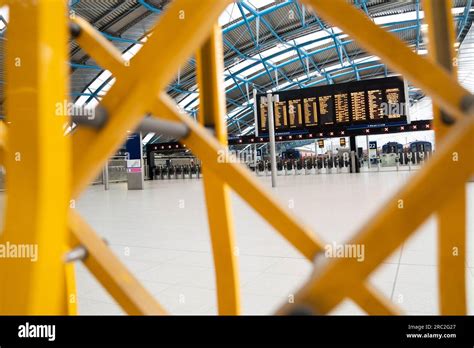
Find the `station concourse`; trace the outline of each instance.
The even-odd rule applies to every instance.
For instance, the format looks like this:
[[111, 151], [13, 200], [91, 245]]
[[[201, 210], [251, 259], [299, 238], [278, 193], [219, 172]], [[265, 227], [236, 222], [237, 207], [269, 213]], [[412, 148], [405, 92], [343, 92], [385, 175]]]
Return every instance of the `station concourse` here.
[[474, 315], [474, 3], [470, 0], [353, 0], [198, 0], [127, 0], [123, 1], [61, 0], [0, 0], [0, 92], [0, 315], [294, 315]]

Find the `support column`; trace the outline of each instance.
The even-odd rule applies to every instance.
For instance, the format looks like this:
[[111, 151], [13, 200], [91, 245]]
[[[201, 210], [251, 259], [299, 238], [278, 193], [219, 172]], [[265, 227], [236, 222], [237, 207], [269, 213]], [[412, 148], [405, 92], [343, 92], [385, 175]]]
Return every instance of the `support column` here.
[[257, 169], [257, 144], [254, 144], [253, 147], [253, 154], [254, 158], [253, 159], [255, 171], [255, 173], [257, 172], [256, 167]]
[[366, 135], [366, 144], [367, 152], [368, 168], [370, 171], [371, 165], [370, 150], [370, 146], [369, 137], [370, 136]]
[[352, 135], [349, 138], [350, 142], [351, 158], [351, 165], [350, 172], [352, 173], [356, 173], [360, 172], [360, 167], [357, 158], [357, 151], [356, 136]]
[[[237, 255], [231, 209], [231, 203], [228, 185], [204, 164], [203, 166], [203, 182], [207, 206], [207, 210], [214, 260], [218, 301], [218, 313], [222, 315], [235, 315], [240, 314], [240, 297]], [[209, 38], [196, 54], [198, 83], [200, 92], [200, 101], [199, 122], [213, 132], [220, 144], [225, 146], [225, 151], [228, 151], [227, 140], [227, 125], [225, 119], [225, 97], [223, 83], [223, 53], [222, 32], [220, 26], [216, 24], [211, 31]], [[219, 164], [219, 158], [225, 157], [224, 163], [229, 160], [227, 152], [211, 160]]]
[[271, 170], [271, 177], [272, 187], [276, 187], [276, 177], [277, 173], [276, 160], [276, 152], [275, 137], [274, 116], [274, 112], [273, 107], [274, 103], [274, 98], [271, 93], [267, 93], [267, 97], [268, 113], [269, 143]]
[[351, 151], [355, 151], [357, 153], [356, 136], [352, 135], [349, 137], [350, 143], [350, 149]]
[[104, 188], [106, 191], [109, 190], [109, 162], [108, 159], [104, 166], [103, 173], [103, 180]]

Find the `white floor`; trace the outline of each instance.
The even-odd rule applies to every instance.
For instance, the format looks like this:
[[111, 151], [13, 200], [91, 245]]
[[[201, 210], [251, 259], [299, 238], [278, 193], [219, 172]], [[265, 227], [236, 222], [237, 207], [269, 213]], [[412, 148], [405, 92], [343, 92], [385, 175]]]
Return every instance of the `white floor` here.
[[[77, 208], [92, 226], [106, 239], [113, 250], [169, 312], [175, 314], [216, 314], [216, 295], [214, 281], [214, 273], [201, 179], [146, 181], [144, 191], [127, 191], [125, 184], [111, 184], [111, 191], [104, 191], [102, 186], [90, 187], [77, 204]], [[383, 206], [385, 200], [408, 180], [412, 172], [374, 172], [355, 175], [347, 174], [331, 174], [278, 177], [278, 187], [272, 190], [280, 201], [328, 243], [335, 242], [342, 243], [353, 235], [361, 225]], [[311, 271], [311, 265], [237, 196], [233, 194], [233, 208], [239, 254], [243, 314], [270, 314], [305, 282]], [[437, 302], [436, 219], [431, 218], [371, 276], [371, 283], [401, 307], [408, 314], [438, 314]], [[81, 314], [122, 314], [122, 310], [80, 263], [77, 269], [79, 308]], [[468, 185], [468, 255], [466, 267], [469, 313], [474, 315], [474, 182]], [[361, 310], [350, 301], [344, 301], [332, 314], [363, 314]], [[0, 192], [0, 215], [4, 212], [5, 194]], [[258, 177], [262, 184], [271, 190], [269, 177]]]
[[[201, 179], [147, 181], [143, 191], [126, 191], [126, 185], [114, 184], [108, 192], [99, 186], [91, 187], [78, 202], [78, 210], [109, 243], [111, 247], [165, 308], [173, 314], [216, 314], [216, 305], [213, 266]], [[390, 194], [406, 182], [411, 174], [406, 172], [381, 172], [355, 175], [343, 174], [279, 177], [279, 187], [273, 190], [278, 199], [299, 218], [309, 225], [327, 242], [342, 242], [348, 239], [362, 223], [381, 207]], [[270, 314], [306, 280], [311, 271], [311, 266], [262, 219], [260, 219], [239, 197], [233, 195], [233, 206], [241, 273], [241, 288], [244, 314]], [[373, 274], [371, 281], [380, 291], [395, 302], [408, 314], [437, 314], [436, 220], [432, 218]], [[79, 305], [81, 314], [121, 314], [120, 309], [82, 265], [78, 266]], [[474, 314], [474, 254], [471, 247], [466, 270], [469, 295], [469, 311]], [[469, 184], [469, 245], [473, 245], [474, 227], [474, 184]], [[361, 309], [347, 300], [334, 310], [333, 314], [362, 314]], [[260, 179], [269, 190], [269, 177]]]

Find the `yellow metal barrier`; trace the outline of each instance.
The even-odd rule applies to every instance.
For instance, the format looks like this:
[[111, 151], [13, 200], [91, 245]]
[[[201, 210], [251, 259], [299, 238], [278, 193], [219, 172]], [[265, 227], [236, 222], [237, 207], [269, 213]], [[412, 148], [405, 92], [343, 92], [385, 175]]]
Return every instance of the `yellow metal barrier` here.
[[[237, 269], [227, 186], [233, 189], [310, 261], [314, 261], [326, 245], [309, 229], [296, 221], [245, 169], [223, 153], [227, 153], [224, 119], [224, 89], [219, 87], [222, 68], [222, 54], [219, 29], [214, 23], [230, 1], [203, 0], [199, 1], [175, 0], [160, 18], [147, 43], [131, 62], [125, 62], [118, 51], [85, 21], [79, 18], [72, 22], [77, 41], [102, 67], [111, 71], [118, 80], [99, 105], [107, 120], [101, 129], [81, 127], [70, 137], [63, 137], [64, 118], [56, 117], [53, 106], [66, 100], [67, 72], [67, 51], [66, 22], [57, 18], [65, 18], [65, 0], [29, 1], [23, 7], [14, 2], [10, 5], [9, 48], [7, 75], [8, 120], [12, 121], [7, 130], [0, 123], [0, 145], [7, 170], [7, 221], [2, 240], [38, 244], [43, 258], [36, 265], [10, 260], [0, 265], [0, 278], [5, 286], [0, 287], [0, 312], [4, 314], [75, 314], [77, 304], [67, 296], [75, 293], [72, 269], [64, 263], [64, 246], [67, 242], [67, 229], [71, 232], [71, 247], [81, 246], [88, 252], [83, 262], [128, 314], [164, 314], [164, 310], [112, 253], [106, 245], [72, 208], [67, 214], [69, 199], [77, 197], [97, 174], [107, 159], [124, 140], [127, 130], [135, 128], [146, 113], [186, 124], [190, 134], [182, 140], [203, 162], [206, 199], [216, 267], [219, 314], [238, 314], [240, 310]], [[385, 207], [348, 242], [364, 245], [367, 252], [363, 264], [350, 259], [334, 259], [323, 265], [316, 263], [314, 275], [296, 295], [294, 304], [284, 305], [278, 312], [284, 314], [306, 305], [317, 313], [327, 313], [348, 296], [369, 314], [398, 314], [399, 310], [367, 283], [367, 277], [387, 257], [431, 214], [437, 210], [445, 220], [457, 212], [451, 207], [460, 201], [463, 186], [474, 170], [474, 110], [466, 108], [466, 99], [472, 97], [445, 69], [434, 62], [416, 55], [399, 40], [374, 24], [361, 12], [343, 0], [302, 0], [323, 17], [342, 29], [426, 91], [447, 114], [457, 121], [440, 140], [437, 153], [406, 187], [391, 198]], [[175, 102], [163, 91], [175, 72], [193, 52], [198, 52], [198, 72], [201, 97], [201, 125], [179, 111]], [[448, 277], [445, 265], [440, 268], [443, 275], [441, 307], [444, 313], [465, 313], [465, 302], [461, 300], [450, 303], [449, 297], [455, 294], [464, 296], [459, 287], [443, 287], [447, 279], [460, 279], [461, 261], [464, 257], [464, 233], [460, 227], [451, 239], [441, 223], [440, 241], [444, 248], [456, 242], [462, 250], [461, 258], [454, 260], [445, 254], [440, 257], [442, 263], [455, 263], [455, 275]], [[52, 55], [39, 55], [38, 43], [51, 46]], [[27, 57], [23, 70], [13, 65], [17, 57]], [[32, 219], [21, 219], [20, 213], [26, 206], [31, 213]], [[216, 137], [203, 127], [215, 125]], [[445, 202], [454, 193], [458, 198]], [[69, 148], [72, 137], [72, 162]]]
[[[240, 307], [239, 280], [237, 256], [233, 226], [231, 207], [230, 194], [228, 185], [211, 170], [203, 166], [203, 178], [210, 232], [213, 250], [217, 288], [219, 313], [225, 315], [235, 315], [240, 313]], [[200, 92], [200, 103], [199, 120], [201, 124], [209, 130], [214, 132], [216, 138], [223, 146], [227, 146], [227, 124], [225, 118], [226, 113], [225, 106], [225, 96], [220, 92], [224, 89], [223, 80], [224, 73], [223, 60], [222, 33], [220, 26], [216, 25], [212, 28], [210, 37], [203, 45], [196, 55], [198, 74], [198, 84]], [[224, 152], [221, 157], [226, 156]]]
[[[67, 99], [68, 73], [67, 67], [68, 51], [67, 9], [65, 1], [20, 1], [9, 2], [10, 22], [8, 28], [8, 39], [6, 43], [6, 112], [8, 119], [8, 140], [4, 161], [7, 173], [6, 188], [8, 196], [4, 230], [0, 242], [8, 242], [16, 247], [31, 248], [31, 257], [37, 249], [36, 259], [20, 258], [2, 259], [0, 266], [0, 312], [4, 314], [67, 314], [64, 265], [62, 259], [67, 240], [67, 213], [70, 197], [70, 153], [71, 139], [63, 136], [63, 126], [67, 119], [67, 114], [56, 111], [57, 104]], [[50, 50], [45, 55], [45, 46]]]
[[[465, 187], [461, 186], [452, 193], [451, 197], [447, 197], [446, 201], [438, 211], [438, 252], [439, 274], [438, 278], [440, 313], [446, 315], [465, 315], [467, 310], [466, 301], [466, 227], [466, 212], [467, 208]], [[423, 6], [428, 27], [428, 43], [431, 59], [456, 77], [456, 65], [454, 45], [455, 37], [451, 7], [451, 2], [447, 0], [437, 1], [428, 1], [424, 0]], [[450, 116], [433, 103], [434, 126], [436, 133], [436, 141], [440, 142], [449, 131]]]

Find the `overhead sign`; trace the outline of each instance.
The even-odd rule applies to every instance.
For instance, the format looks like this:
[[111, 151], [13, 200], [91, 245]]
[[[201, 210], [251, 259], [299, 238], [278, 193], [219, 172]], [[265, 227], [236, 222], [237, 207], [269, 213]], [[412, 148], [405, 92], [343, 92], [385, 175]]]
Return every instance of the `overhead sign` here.
[[373, 158], [377, 157], [377, 142], [375, 141], [370, 141], [369, 144], [369, 148], [368, 152], [369, 158]]
[[[382, 126], [390, 124], [404, 124], [409, 123], [407, 101], [407, 91], [405, 81], [398, 77], [390, 77], [367, 80], [276, 92], [273, 94], [279, 97], [279, 101], [273, 103], [275, 124], [275, 132], [281, 134], [291, 134], [304, 131], [312, 132], [317, 131], [326, 131], [332, 129], [349, 129], [353, 127], [370, 126]], [[265, 94], [257, 94], [256, 101], [257, 109], [257, 130], [260, 135], [268, 133], [268, 107]]]

